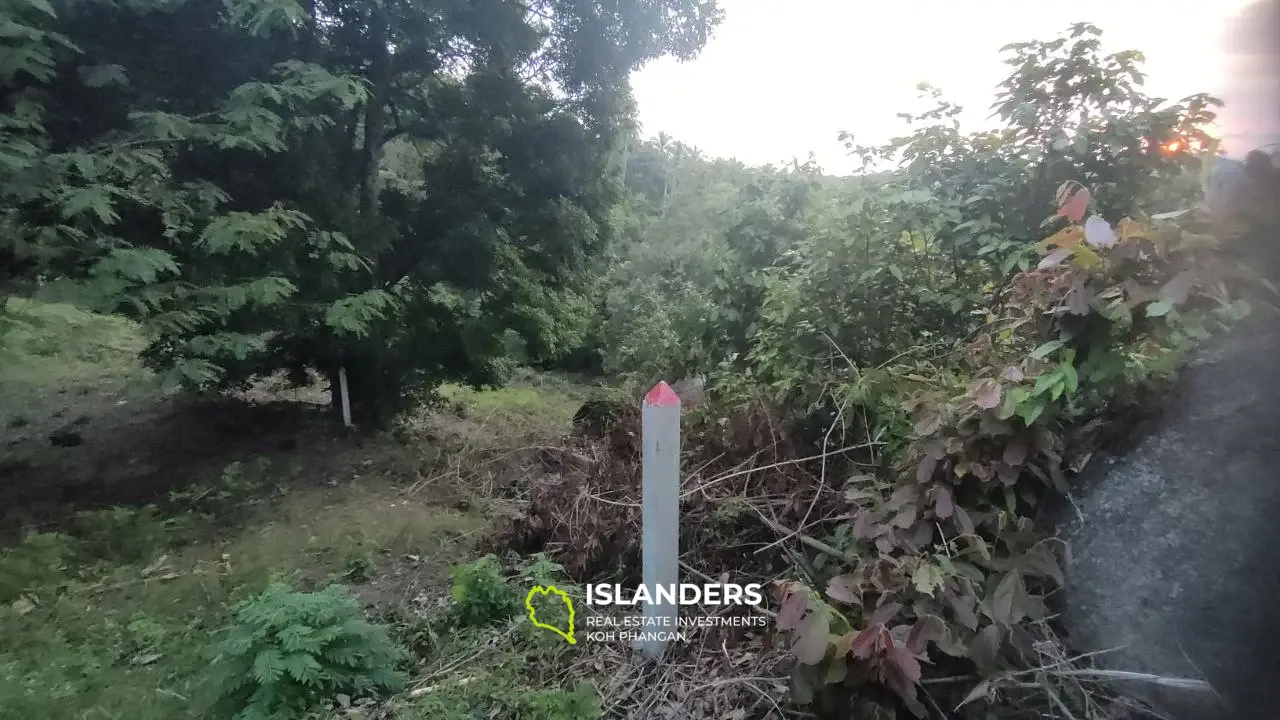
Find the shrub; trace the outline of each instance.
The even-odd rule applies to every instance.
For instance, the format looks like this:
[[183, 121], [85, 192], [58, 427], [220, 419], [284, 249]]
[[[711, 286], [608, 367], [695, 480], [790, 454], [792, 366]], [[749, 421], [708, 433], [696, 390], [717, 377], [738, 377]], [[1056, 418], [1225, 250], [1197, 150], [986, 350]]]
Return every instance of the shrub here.
[[208, 681], [209, 707], [214, 713], [240, 720], [295, 718], [339, 693], [356, 696], [400, 688], [406, 679], [395, 667], [405, 657], [384, 629], [365, 620], [355, 600], [340, 586], [330, 586], [316, 593], [299, 592], [279, 583], [273, 583], [263, 593], [235, 607], [236, 622], [212, 648], [213, 668]]
[[455, 566], [451, 569], [453, 609], [456, 619], [464, 625], [473, 626], [485, 625], [511, 617], [518, 610], [521, 601], [518, 591], [504, 579], [500, 563], [495, 555], [487, 555], [472, 562]]
[[7, 604], [17, 599], [25, 592], [62, 581], [66, 576], [67, 567], [74, 554], [72, 540], [68, 536], [56, 533], [34, 533], [26, 536], [19, 545], [0, 551], [0, 603]]
[[127, 563], [145, 561], [169, 543], [169, 530], [164, 519], [160, 517], [155, 506], [149, 505], [142, 508], [116, 506], [86, 511], [77, 514], [75, 521], [75, 533], [85, 558], [111, 560]]
[[532, 720], [594, 720], [603, 716], [599, 693], [591, 683], [579, 680], [572, 691], [557, 689], [547, 689], [530, 692], [519, 699], [524, 715]]

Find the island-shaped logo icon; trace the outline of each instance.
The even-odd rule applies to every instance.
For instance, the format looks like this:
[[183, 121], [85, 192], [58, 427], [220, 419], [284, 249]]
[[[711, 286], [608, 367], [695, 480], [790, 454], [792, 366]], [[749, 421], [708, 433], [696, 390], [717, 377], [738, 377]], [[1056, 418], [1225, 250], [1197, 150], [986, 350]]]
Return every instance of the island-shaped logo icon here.
[[[534, 586], [526, 596], [525, 603], [529, 618], [536, 627], [550, 630], [561, 636], [571, 644], [577, 644], [574, 635], [574, 627], [575, 613], [572, 600], [566, 593], [553, 586]], [[553, 595], [557, 597], [567, 606], [568, 612], [567, 628], [563, 629], [555, 625], [542, 622], [538, 619], [533, 603], [534, 598], [539, 595]]]

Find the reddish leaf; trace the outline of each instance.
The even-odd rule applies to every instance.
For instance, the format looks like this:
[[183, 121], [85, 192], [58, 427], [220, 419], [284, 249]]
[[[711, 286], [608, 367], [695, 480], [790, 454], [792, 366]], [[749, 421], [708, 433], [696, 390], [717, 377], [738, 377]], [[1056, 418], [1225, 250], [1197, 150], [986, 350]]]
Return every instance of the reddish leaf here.
[[876, 535], [876, 529], [873, 524], [874, 518], [874, 513], [868, 509], [862, 509], [855, 514], [854, 521], [851, 531], [854, 537], [860, 539], [870, 539]]
[[993, 409], [1001, 404], [1002, 398], [1002, 388], [997, 382], [987, 379], [982, 382], [974, 396], [975, 404], [980, 408], [986, 410]]
[[945, 636], [946, 632], [945, 622], [940, 618], [934, 615], [922, 615], [912, 626], [905, 643], [908, 650], [918, 655], [924, 653], [928, 643], [938, 638]]
[[853, 574], [844, 574], [831, 578], [826, 589], [826, 594], [834, 600], [851, 604], [861, 604], [859, 581]]
[[1012, 625], [1020, 621], [1025, 616], [1023, 597], [1026, 593], [1023, 577], [1019, 570], [1014, 569], [1005, 576], [995, 589], [992, 600], [992, 609], [993, 619], [1001, 623]]
[[916, 475], [917, 482], [923, 484], [928, 482], [932, 477], [939, 461], [931, 455], [924, 455], [917, 466]]
[[1072, 192], [1080, 187], [1082, 187], [1079, 182], [1073, 180], [1069, 180], [1062, 183], [1055, 191], [1055, 203], [1060, 209], [1070, 198]]
[[951, 517], [954, 511], [953, 493], [950, 487], [944, 484], [935, 484], [934, 511], [936, 518], [944, 520]]
[[891, 511], [896, 511], [901, 509], [909, 504], [913, 504], [919, 499], [920, 491], [917, 487], [910, 485], [903, 485], [898, 488], [890, 497], [886, 504], [886, 508]]
[[787, 596], [795, 592], [802, 592], [806, 590], [807, 586], [802, 582], [783, 580], [776, 580], [771, 583], [771, 595], [780, 603], [785, 600]]
[[874, 624], [858, 633], [852, 642], [849, 651], [854, 658], [867, 659], [880, 655], [889, 645], [891, 641], [888, 631], [883, 624]]
[[792, 592], [785, 599], [779, 609], [777, 620], [778, 629], [785, 631], [795, 629], [799, 624], [808, 606], [807, 598], [803, 592]]
[[1060, 205], [1059, 214], [1062, 217], [1073, 223], [1078, 222], [1083, 218], [1089, 204], [1091, 198], [1090, 191], [1086, 188], [1080, 187], [1070, 198]]
[[891, 620], [896, 617], [902, 608], [902, 603], [891, 602], [878, 607], [872, 614], [868, 621], [872, 625], [885, 625]]
[[935, 413], [931, 413], [926, 415], [918, 420], [915, 424], [914, 428], [916, 435], [921, 437], [930, 435], [937, 431], [941, 424], [941, 417]]
[[1015, 366], [1009, 366], [1001, 374], [1001, 379], [1013, 382], [1018, 382], [1024, 379], [1024, 374], [1022, 370]]
[[1016, 439], [1009, 442], [1005, 448], [1002, 457], [1003, 462], [1012, 468], [1021, 465], [1026, 458], [1028, 449], [1025, 441], [1021, 439]]
[[886, 654], [886, 660], [895, 667], [909, 683], [913, 684], [919, 681], [921, 676], [921, 667], [919, 661], [911, 651], [904, 647], [895, 646], [890, 648]]
[[918, 661], [907, 649], [894, 647], [888, 651], [883, 667], [885, 684], [902, 699], [907, 708], [918, 718], [927, 717], [927, 711], [917, 698], [916, 684], [920, 678], [920, 666]]
[[815, 611], [808, 614], [797, 629], [792, 647], [792, 652], [800, 663], [808, 665], [816, 665], [821, 662], [830, 643], [829, 620], [825, 612]]

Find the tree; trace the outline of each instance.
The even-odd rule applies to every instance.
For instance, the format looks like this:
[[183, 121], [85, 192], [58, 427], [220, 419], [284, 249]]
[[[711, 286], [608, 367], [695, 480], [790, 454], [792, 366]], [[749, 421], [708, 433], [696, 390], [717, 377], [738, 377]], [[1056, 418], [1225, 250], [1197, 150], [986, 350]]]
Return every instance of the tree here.
[[[120, 216], [113, 249], [149, 259], [149, 273], [132, 266], [99, 296], [106, 305], [130, 309], [157, 334], [145, 357], [194, 385], [223, 388], [269, 372], [318, 370], [332, 378], [346, 367], [358, 420], [376, 425], [446, 377], [478, 383], [497, 380], [510, 358], [551, 356], [581, 341], [590, 307], [582, 292], [594, 257], [608, 241], [617, 149], [630, 111], [627, 78], [632, 69], [663, 53], [692, 58], [721, 17], [713, 2], [581, 1], [233, 0], [221, 14], [198, 2], [67, 0], [59, 28], [88, 51], [63, 59], [58, 75], [42, 78], [53, 97], [73, 98], [77, 73], [88, 59], [133, 89], [123, 98], [93, 97], [77, 110], [61, 105], [65, 141], [121, 149], [146, 147], [163, 170], [166, 202], [135, 202]], [[233, 47], [241, 58], [204, 86], [175, 85], [147, 68], [190, 69], [193, 57], [215, 57]], [[154, 44], [161, 56], [141, 57], [135, 37], [89, 33], [105, 23], [175, 40]], [[41, 229], [40, 218], [27, 214], [26, 227]], [[395, 181], [407, 173], [417, 184]]]

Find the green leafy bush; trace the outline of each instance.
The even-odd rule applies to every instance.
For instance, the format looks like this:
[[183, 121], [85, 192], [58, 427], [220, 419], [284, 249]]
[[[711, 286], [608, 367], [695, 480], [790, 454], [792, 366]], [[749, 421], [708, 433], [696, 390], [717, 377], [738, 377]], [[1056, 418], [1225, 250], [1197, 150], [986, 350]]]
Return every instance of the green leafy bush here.
[[483, 625], [511, 617], [519, 608], [521, 599], [517, 590], [509, 584], [502, 574], [502, 567], [495, 555], [487, 555], [469, 563], [457, 565], [451, 568], [453, 609], [456, 619], [463, 624], [471, 626]]
[[299, 592], [279, 583], [273, 583], [263, 593], [235, 607], [236, 622], [213, 647], [213, 667], [208, 681], [209, 707], [216, 714], [243, 720], [295, 718], [337, 694], [357, 696], [401, 688], [406, 679], [396, 666], [405, 657], [384, 629], [364, 619], [356, 602], [341, 586], [330, 586], [316, 593]]
[[71, 537], [57, 533], [34, 533], [25, 537], [19, 545], [0, 551], [0, 603], [10, 603], [32, 589], [60, 581], [66, 576], [67, 567], [74, 555], [74, 546]]
[[169, 543], [169, 528], [155, 506], [149, 505], [141, 508], [118, 506], [81, 512], [75, 518], [75, 533], [86, 558], [106, 559], [121, 562], [136, 562], [146, 560]]
[[603, 710], [598, 692], [590, 682], [579, 681], [572, 691], [556, 689], [532, 691], [521, 698], [522, 716], [535, 720], [594, 720], [603, 716]]

